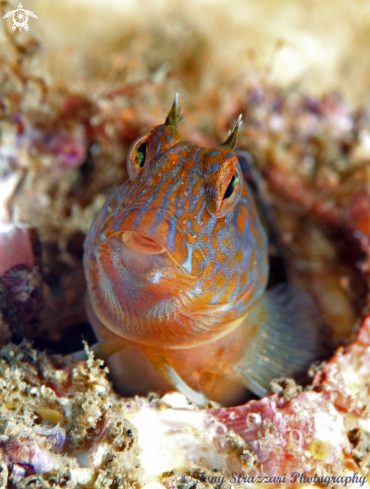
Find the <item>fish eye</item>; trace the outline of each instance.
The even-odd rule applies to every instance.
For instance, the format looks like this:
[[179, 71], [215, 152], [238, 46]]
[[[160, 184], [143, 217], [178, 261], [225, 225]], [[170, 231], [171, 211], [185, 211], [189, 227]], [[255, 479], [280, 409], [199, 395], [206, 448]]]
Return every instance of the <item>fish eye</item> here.
[[146, 156], [146, 143], [144, 142], [137, 148], [136, 152], [133, 156], [138, 167], [139, 166], [141, 169], [144, 165]]
[[149, 135], [152, 131], [149, 131], [143, 135], [136, 140], [131, 146], [126, 159], [128, 173], [131, 180], [133, 181], [142, 170], [145, 165], [147, 158], [147, 140]]
[[223, 200], [227, 199], [232, 196], [232, 195], [236, 188], [238, 180], [238, 174], [236, 177], [235, 174], [234, 174], [226, 190], [224, 195]]
[[243, 190], [243, 179], [241, 169], [238, 161], [235, 165], [235, 171], [225, 191], [220, 209], [218, 211], [216, 217], [223, 217], [229, 213], [237, 204], [242, 194]]

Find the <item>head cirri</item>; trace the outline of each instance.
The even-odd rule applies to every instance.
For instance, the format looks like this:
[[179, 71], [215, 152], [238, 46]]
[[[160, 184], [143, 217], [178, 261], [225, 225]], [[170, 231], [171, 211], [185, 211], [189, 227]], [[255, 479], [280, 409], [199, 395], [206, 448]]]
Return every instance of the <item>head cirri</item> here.
[[91, 303], [99, 319], [111, 330], [125, 339], [141, 344], [173, 348], [188, 348], [208, 342], [227, 334], [238, 319], [248, 311], [264, 292], [268, 267], [267, 262], [267, 241], [257, 215], [253, 200], [244, 182], [238, 160], [233, 150], [241, 121], [241, 117], [223, 145], [213, 148], [202, 148], [184, 140], [179, 133], [178, 95], [164, 124], [152, 128], [134, 142], [127, 156], [127, 165], [130, 178], [111, 195], [96, 217], [85, 242], [85, 267]]

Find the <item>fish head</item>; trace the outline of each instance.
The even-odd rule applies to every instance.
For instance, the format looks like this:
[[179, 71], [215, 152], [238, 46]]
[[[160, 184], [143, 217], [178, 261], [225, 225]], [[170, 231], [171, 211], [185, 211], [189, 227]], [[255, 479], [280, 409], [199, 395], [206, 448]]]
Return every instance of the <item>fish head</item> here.
[[267, 265], [266, 237], [258, 218], [252, 197], [244, 182], [238, 160], [233, 150], [238, 129], [238, 123], [224, 144], [214, 148], [203, 148], [184, 140], [178, 132], [179, 117], [176, 100], [164, 124], [152, 128], [134, 142], [127, 156], [129, 179], [112, 194], [95, 219], [85, 243], [85, 268], [92, 305], [101, 321], [114, 332], [131, 341], [148, 345], [172, 348], [186, 348], [208, 342], [227, 333], [232, 325], [246, 312], [263, 292], [266, 283]]

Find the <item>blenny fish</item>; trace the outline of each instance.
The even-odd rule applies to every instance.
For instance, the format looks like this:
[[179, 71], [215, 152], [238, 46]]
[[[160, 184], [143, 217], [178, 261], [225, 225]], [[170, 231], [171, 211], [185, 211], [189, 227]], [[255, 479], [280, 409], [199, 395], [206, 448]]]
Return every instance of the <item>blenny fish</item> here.
[[223, 144], [213, 148], [203, 148], [184, 140], [179, 132], [178, 94], [164, 124], [152, 128], [134, 142], [127, 156], [128, 180], [113, 192], [95, 218], [85, 242], [84, 265], [88, 288], [88, 313], [100, 343], [100, 354], [114, 354], [108, 361], [113, 379], [122, 393], [133, 395], [173, 387], [199, 405], [205, 405], [209, 399], [226, 404], [236, 403], [246, 387], [259, 396], [264, 396], [273, 377], [301, 375], [317, 356], [320, 324], [312, 300], [300, 290], [286, 284], [266, 291], [269, 270], [267, 237], [258, 215], [251, 191], [244, 180], [238, 157], [234, 150], [241, 117]]

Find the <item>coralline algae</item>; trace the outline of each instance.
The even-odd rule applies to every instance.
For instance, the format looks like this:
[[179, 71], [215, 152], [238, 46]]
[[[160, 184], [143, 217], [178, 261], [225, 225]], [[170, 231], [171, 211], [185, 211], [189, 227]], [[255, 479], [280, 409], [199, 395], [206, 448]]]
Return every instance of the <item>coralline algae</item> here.
[[1, 401], [0, 420], [3, 487], [7, 487], [5, 478], [15, 487], [95, 487], [140, 487], [152, 481], [161, 482], [167, 487], [191, 487], [197, 484], [214, 484], [218, 476], [224, 487], [255, 481], [253, 487], [259, 487], [264, 480], [268, 487], [310, 487], [304, 483], [326, 477], [338, 477], [338, 484], [346, 483], [346, 487], [368, 487], [364, 479], [369, 469], [369, 431], [370, 421], [368, 384], [370, 380], [370, 316], [364, 322], [356, 340], [346, 352], [339, 350], [331, 361], [316, 373], [312, 386], [284, 399], [284, 392], [232, 408], [199, 409], [189, 404], [182, 395], [175, 393], [161, 397], [123, 399], [115, 394], [106, 376], [107, 371], [101, 360], [94, 360], [90, 353], [87, 362], [69, 363], [62, 357], [51, 358], [30, 348], [27, 344], [5, 346], [0, 353], [0, 385]]

